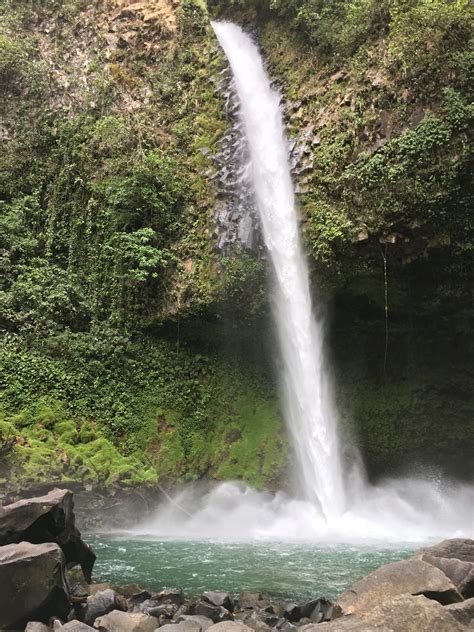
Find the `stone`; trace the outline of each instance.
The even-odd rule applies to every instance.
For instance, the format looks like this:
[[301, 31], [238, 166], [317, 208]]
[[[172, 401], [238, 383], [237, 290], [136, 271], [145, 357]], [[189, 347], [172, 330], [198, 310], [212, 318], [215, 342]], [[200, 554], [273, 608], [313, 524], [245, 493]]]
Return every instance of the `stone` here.
[[209, 618], [216, 624], [220, 622], [232, 620], [232, 614], [226, 609], [221, 606], [215, 606], [206, 601], [199, 601], [194, 608], [194, 614], [204, 616]]
[[461, 602], [444, 606], [444, 609], [450, 613], [457, 621], [464, 625], [469, 625], [471, 621], [474, 621], [474, 597]]
[[176, 613], [178, 609], [178, 605], [171, 603], [164, 603], [162, 604], [156, 605], [152, 607], [148, 607], [147, 609], [141, 611], [153, 616], [158, 617], [163, 617], [166, 619], [171, 619]]
[[261, 593], [255, 592], [244, 591], [239, 594], [238, 600], [240, 608], [253, 608], [258, 607], [260, 603], [263, 599]]
[[435, 545], [421, 549], [415, 553], [414, 558], [418, 558], [423, 555], [427, 554], [433, 557], [444, 558], [457, 559], [461, 561], [474, 563], [474, 539], [458, 538], [454, 538], [445, 540]]
[[457, 559], [436, 557], [428, 555], [424, 555], [422, 560], [434, 566], [442, 571], [453, 583], [464, 598], [467, 599], [474, 597], [474, 562], [461, 561]]
[[[108, 583], [96, 583], [92, 584], [88, 584], [88, 591], [90, 595], [93, 595], [99, 592], [109, 589], [113, 589], [113, 588], [112, 584]], [[122, 591], [121, 594], [123, 594]]]
[[93, 595], [90, 595], [87, 600], [84, 612], [84, 621], [87, 625], [92, 626], [97, 617], [103, 616], [114, 610], [120, 610], [125, 611], [127, 608], [127, 604], [125, 598], [110, 588], [105, 590], [97, 592]]
[[84, 623], [77, 620], [73, 620], [60, 627], [60, 632], [96, 632], [94, 628]]
[[162, 632], [201, 632], [201, 627], [199, 623], [195, 621], [187, 620], [176, 623], [168, 623], [164, 625], [159, 628]]
[[234, 609], [234, 604], [232, 599], [229, 593], [223, 592], [211, 592], [209, 591], [202, 594], [202, 600], [206, 601], [211, 604], [215, 606], [221, 606], [230, 611], [231, 613]]
[[381, 603], [369, 611], [361, 615], [363, 622], [376, 626], [386, 626], [395, 632], [461, 632], [464, 628], [447, 609], [437, 602], [422, 595], [415, 596], [409, 595], [398, 595]]
[[89, 594], [89, 587], [84, 577], [82, 570], [79, 566], [75, 566], [67, 570], [66, 574], [68, 583], [70, 588], [70, 599], [73, 604], [81, 603], [85, 603]]
[[132, 613], [115, 610], [102, 617], [97, 618], [93, 627], [102, 632], [154, 632], [159, 626], [158, 620], [154, 617], [141, 613]]
[[55, 542], [61, 547], [68, 565], [80, 564], [86, 581], [90, 582], [92, 570], [96, 557], [88, 545], [82, 540], [81, 535], [75, 524], [73, 493], [68, 490], [54, 489], [44, 496], [24, 499], [0, 508], [0, 546], [25, 541], [37, 544], [48, 542]]
[[412, 559], [420, 559], [440, 569], [453, 583], [466, 600], [474, 596], [474, 540], [457, 538], [453, 539], [445, 540], [438, 544], [433, 546], [424, 548], [416, 552]]
[[178, 588], [173, 588], [169, 589], [164, 589], [158, 593], [154, 593], [151, 598], [159, 603], [171, 603], [179, 606], [184, 603], [184, 595], [182, 590]]
[[244, 624], [239, 622], [228, 621], [224, 621], [214, 625], [209, 628], [209, 632], [252, 632], [251, 628]]
[[246, 616], [241, 623], [243, 623], [250, 628], [256, 632], [269, 632], [273, 629], [262, 620], [259, 618], [258, 614], [255, 610], [250, 616]]
[[357, 617], [353, 615], [350, 615], [329, 623], [317, 624], [312, 623], [298, 628], [299, 632], [394, 632], [391, 628], [387, 627], [373, 626], [361, 620]]
[[161, 604], [157, 601], [153, 600], [151, 597], [148, 599], [146, 599], [128, 608], [131, 612], [148, 614], [150, 609], [158, 608]]
[[324, 621], [329, 621], [333, 617], [334, 609], [334, 605], [329, 600], [322, 598], [318, 598], [304, 604], [300, 607], [301, 617], [306, 617], [316, 623]]
[[179, 617], [178, 622], [185, 621], [190, 621], [199, 624], [201, 632], [206, 632], [208, 628], [215, 624], [209, 617], [198, 615], [183, 615]]
[[66, 618], [70, 610], [69, 591], [65, 575], [65, 564], [64, 555], [60, 547], [54, 543], [33, 544], [28, 542], [0, 546], [0, 624], [0, 628], [16, 627], [21, 629], [31, 620], [45, 622], [53, 615]]
[[45, 624], [41, 622], [35, 621], [31, 621], [26, 625], [25, 632], [50, 632], [50, 631], [49, 627]]
[[445, 605], [451, 603], [462, 601], [462, 597], [453, 584], [440, 570], [420, 560], [408, 560], [384, 565], [356, 583], [338, 598], [337, 603], [344, 614], [361, 613], [386, 600], [401, 594], [416, 595], [424, 595]]
[[296, 622], [300, 620], [302, 615], [301, 614], [301, 609], [297, 604], [293, 603], [289, 603], [285, 605], [284, 613], [283, 614], [285, 618], [291, 622]]
[[127, 608], [131, 610], [151, 597], [151, 593], [146, 590], [140, 590], [130, 596], [127, 601]]

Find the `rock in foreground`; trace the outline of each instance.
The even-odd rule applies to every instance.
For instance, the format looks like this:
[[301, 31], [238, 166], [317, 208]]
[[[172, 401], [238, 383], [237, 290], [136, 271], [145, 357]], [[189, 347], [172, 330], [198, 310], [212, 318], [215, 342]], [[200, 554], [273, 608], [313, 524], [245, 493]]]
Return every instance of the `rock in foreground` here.
[[44, 496], [25, 499], [0, 508], [0, 546], [24, 541], [36, 544], [48, 542], [55, 542], [61, 547], [68, 565], [80, 564], [85, 577], [90, 583], [92, 570], [96, 557], [88, 545], [82, 540], [81, 535], [75, 524], [73, 494], [68, 490], [55, 489]]
[[32, 544], [28, 542], [0, 546], [0, 628], [24, 628], [28, 621], [37, 621], [46, 622], [50, 616], [55, 615], [66, 619], [70, 610], [69, 591], [64, 572], [64, 556], [60, 547], [54, 543]]
[[474, 596], [474, 540], [464, 539], [453, 539], [451, 540], [446, 540], [436, 545], [422, 549], [415, 554], [414, 558], [422, 560], [440, 569], [453, 583], [466, 600]]
[[461, 602], [463, 598], [454, 585], [441, 570], [421, 560], [407, 560], [384, 565], [354, 584], [351, 588], [340, 596], [337, 601], [344, 614], [359, 614], [369, 610], [390, 598], [400, 595], [423, 595], [442, 604]]

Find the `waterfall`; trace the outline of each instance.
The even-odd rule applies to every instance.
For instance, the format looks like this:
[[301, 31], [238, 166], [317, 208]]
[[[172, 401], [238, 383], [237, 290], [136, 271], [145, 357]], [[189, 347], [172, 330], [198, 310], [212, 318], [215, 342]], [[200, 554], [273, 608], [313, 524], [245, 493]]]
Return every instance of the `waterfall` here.
[[341, 454], [337, 429], [337, 418], [325, 369], [321, 324], [313, 316], [308, 270], [299, 235], [298, 216], [293, 185], [291, 178], [279, 93], [272, 87], [257, 47], [250, 37], [233, 23], [213, 23], [213, 27], [230, 64], [240, 105], [239, 112], [250, 154], [249, 172], [266, 246], [271, 259], [274, 276], [273, 304], [282, 360], [282, 385], [285, 420], [291, 434], [297, 458], [298, 472], [304, 497], [317, 505], [328, 520], [342, 513], [345, 504]]
[[172, 502], [159, 507], [156, 517], [136, 528], [136, 533], [145, 533], [166, 538], [252, 540], [256, 539], [301, 540], [336, 542], [423, 542], [439, 538], [472, 536], [472, 508], [474, 504], [474, 489], [472, 485], [446, 481], [435, 472], [428, 479], [406, 478], [387, 480], [371, 486], [364, 480], [363, 469], [354, 457], [349, 469], [343, 467], [341, 441], [338, 431], [337, 416], [325, 365], [321, 324], [313, 315], [307, 266], [299, 237], [298, 216], [290, 173], [279, 95], [272, 87], [257, 48], [250, 37], [232, 23], [212, 23], [217, 36], [230, 62], [240, 107], [240, 115], [250, 158], [247, 170], [260, 217], [265, 242], [272, 264], [274, 280], [274, 314], [277, 327], [282, 361], [282, 389], [285, 417], [294, 445], [302, 494], [293, 499], [284, 493], [259, 492], [237, 482], [226, 482], [211, 488], [192, 485], [183, 488]]

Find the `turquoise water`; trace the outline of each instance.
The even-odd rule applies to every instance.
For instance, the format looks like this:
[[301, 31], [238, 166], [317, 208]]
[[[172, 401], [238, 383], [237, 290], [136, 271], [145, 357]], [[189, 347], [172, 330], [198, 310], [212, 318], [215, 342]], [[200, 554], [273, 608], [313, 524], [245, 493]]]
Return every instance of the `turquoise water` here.
[[117, 535], [94, 535], [87, 538], [97, 556], [94, 572], [94, 581], [122, 584], [134, 582], [144, 587], [156, 590], [166, 587], [181, 587], [189, 597], [196, 596], [207, 590], [223, 590], [237, 593], [244, 590], [261, 592], [281, 599], [302, 600], [312, 597], [323, 596], [333, 599], [356, 581], [382, 564], [410, 557], [416, 548], [406, 545], [380, 548], [371, 546], [296, 544], [272, 542], [238, 543], [224, 543], [204, 541], [191, 541], [159, 540]]

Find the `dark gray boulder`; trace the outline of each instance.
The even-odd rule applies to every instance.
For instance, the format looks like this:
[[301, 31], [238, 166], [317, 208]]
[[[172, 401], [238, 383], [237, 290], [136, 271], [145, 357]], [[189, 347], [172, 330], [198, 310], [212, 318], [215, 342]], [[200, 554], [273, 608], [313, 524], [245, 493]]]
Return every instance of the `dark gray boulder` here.
[[151, 597], [152, 599], [160, 604], [165, 603], [171, 603], [179, 606], [184, 603], [184, 595], [182, 590], [178, 588], [172, 588], [168, 589], [165, 589], [157, 593], [154, 593]]
[[71, 608], [69, 600], [69, 590], [65, 575], [65, 564], [64, 555], [60, 547], [54, 543], [33, 544], [28, 542], [21, 542], [0, 547], [0, 628], [23, 628], [30, 621], [46, 622], [51, 616], [55, 615], [62, 618], [66, 618]]
[[84, 623], [91, 626], [98, 617], [103, 616], [114, 610], [127, 610], [127, 604], [124, 597], [111, 589], [106, 589], [89, 596], [87, 599], [83, 615]]
[[55, 542], [61, 547], [68, 565], [80, 564], [86, 581], [90, 582], [92, 570], [96, 557], [88, 545], [82, 540], [81, 535], [75, 524], [73, 497], [72, 492], [68, 490], [54, 489], [44, 496], [25, 499], [0, 508], [0, 546], [24, 541], [36, 544], [48, 542]]
[[287, 603], [285, 606], [283, 616], [289, 621], [294, 623], [299, 621], [302, 618], [301, 609], [299, 605], [295, 603]]
[[151, 593], [146, 590], [139, 590], [130, 596], [127, 600], [127, 608], [131, 610], [145, 601], [151, 598]]
[[232, 621], [233, 617], [230, 611], [221, 606], [215, 606], [206, 601], [201, 600], [194, 606], [193, 610], [194, 610], [193, 614], [202, 616], [207, 617], [215, 623], [219, 623], [225, 621]]
[[309, 618], [312, 622], [317, 623], [329, 621], [334, 617], [335, 611], [334, 604], [325, 598], [317, 598], [300, 606], [301, 618]]
[[214, 592], [208, 591], [203, 594], [201, 599], [215, 606], [221, 606], [231, 612], [234, 610], [234, 603], [229, 593], [225, 592]]

